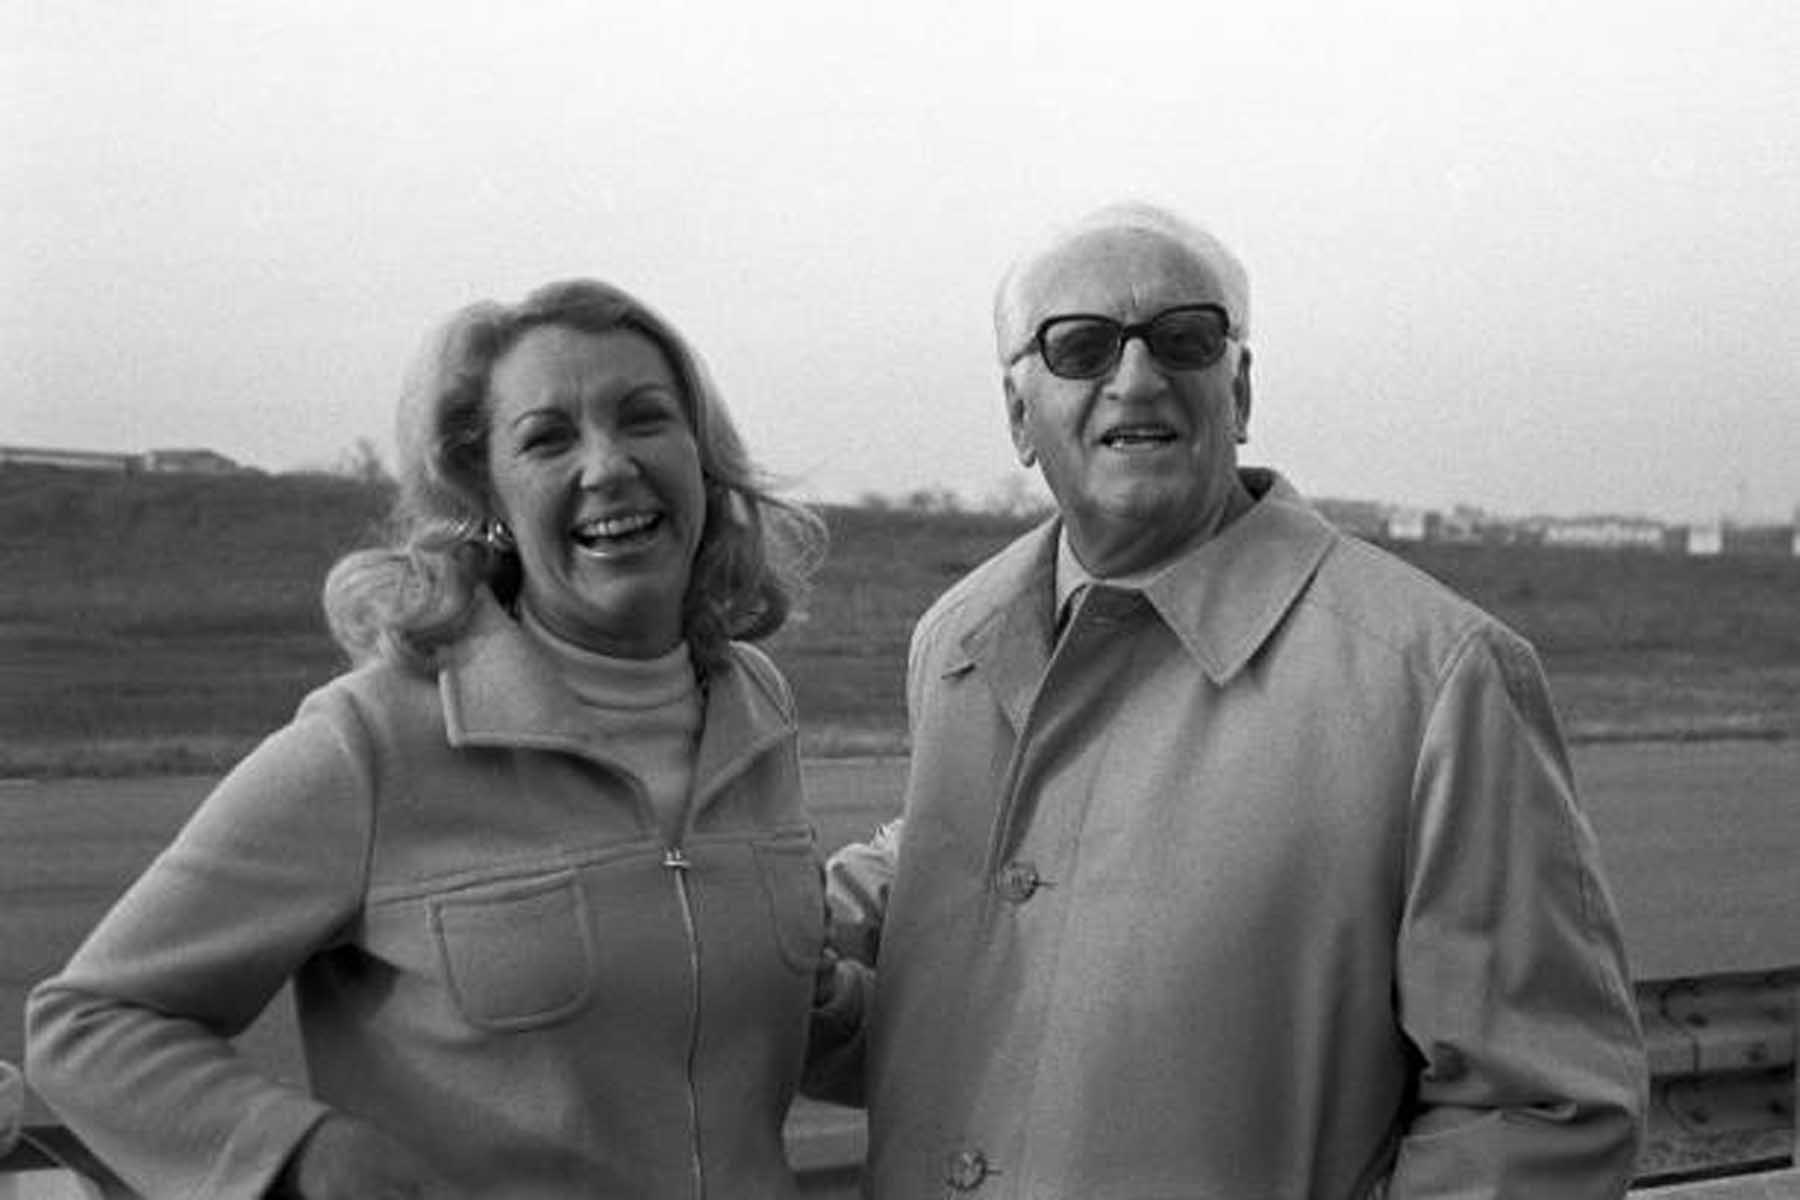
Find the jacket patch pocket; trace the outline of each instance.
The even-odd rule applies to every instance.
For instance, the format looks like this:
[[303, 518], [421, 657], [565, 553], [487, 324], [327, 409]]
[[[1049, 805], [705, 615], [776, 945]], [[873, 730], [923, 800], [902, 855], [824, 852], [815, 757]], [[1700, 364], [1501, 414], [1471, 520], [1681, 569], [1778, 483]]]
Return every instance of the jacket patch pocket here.
[[596, 970], [596, 953], [582, 886], [573, 872], [470, 889], [431, 898], [429, 917], [451, 996], [462, 1015], [475, 1027], [498, 1031], [523, 1030], [555, 1023], [579, 1011], [591, 998]]
[[796, 971], [810, 974], [823, 962], [826, 914], [823, 865], [816, 856], [811, 838], [770, 842], [760, 842], [753, 845], [762, 891], [768, 906], [776, 942], [785, 962]]

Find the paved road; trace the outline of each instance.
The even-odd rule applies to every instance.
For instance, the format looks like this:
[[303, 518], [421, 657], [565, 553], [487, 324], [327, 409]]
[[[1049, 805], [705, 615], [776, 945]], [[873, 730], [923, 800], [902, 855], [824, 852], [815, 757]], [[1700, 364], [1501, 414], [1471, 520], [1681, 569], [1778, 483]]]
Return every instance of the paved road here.
[[[1620, 906], [1636, 975], [1643, 979], [1800, 966], [1800, 742], [1590, 745], [1575, 748], [1576, 767]], [[129, 880], [150, 859], [211, 783], [200, 777], [0, 784], [0, 1055], [17, 1062], [20, 1004], [30, 983], [54, 970]], [[894, 760], [820, 760], [806, 764], [809, 795], [827, 848], [861, 836], [898, 807], [904, 765]], [[249, 1037], [250, 1052], [289, 1062], [285, 1004]]]
[[1635, 975], [1644, 980], [1800, 966], [1800, 741], [1600, 745], [1575, 747], [1576, 772], [1619, 906]]

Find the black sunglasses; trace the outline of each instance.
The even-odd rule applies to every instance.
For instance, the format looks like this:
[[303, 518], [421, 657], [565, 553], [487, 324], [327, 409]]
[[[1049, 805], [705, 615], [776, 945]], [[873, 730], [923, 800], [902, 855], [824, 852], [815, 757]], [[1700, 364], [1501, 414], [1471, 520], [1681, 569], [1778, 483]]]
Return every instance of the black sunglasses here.
[[1089, 314], [1074, 314], [1052, 317], [1041, 324], [1026, 352], [1035, 346], [1049, 371], [1060, 377], [1077, 380], [1095, 379], [1110, 372], [1121, 358], [1126, 341], [1140, 336], [1154, 359], [1167, 368], [1189, 370], [1205, 368], [1221, 359], [1229, 339], [1229, 316], [1219, 305], [1200, 304], [1171, 307], [1140, 323], [1125, 325], [1109, 317]]

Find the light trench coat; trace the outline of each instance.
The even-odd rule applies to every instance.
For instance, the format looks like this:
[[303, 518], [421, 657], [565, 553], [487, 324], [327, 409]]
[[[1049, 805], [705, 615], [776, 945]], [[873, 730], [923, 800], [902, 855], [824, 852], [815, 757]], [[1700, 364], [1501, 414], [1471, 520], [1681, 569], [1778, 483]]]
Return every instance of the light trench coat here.
[[1630, 1179], [1647, 1080], [1617, 923], [1535, 655], [1515, 633], [1388, 554], [1334, 531], [1273, 473], [1250, 473], [1255, 508], [1135, 593], [1100, 587], [1086, 597], [1052, 648], [1054, 522], [1027, 535], [952, 588], [917, 626], [909, 669], [913, 759], [898, 847], [851, 847], [832, 863], [835, 926], [845, 947], [879, 955], [864, 1023], [813, 1081], [819, 1094], [867, 1101], [872, 1132], [867, 1192], [878, 1200], [1310, 1200], [1619, 1197]]
[[[330, 1108], [369, 1119], [422, 1154], [469, 1196], [521, 1200], [583, 1197], [793, 1200], [797, 1188], [784, 1156], [781, 1126], [801, 1070], [812, 985], [824, 938], [822, 878], [802, 801], [791, 697], [778, 673], [756, 649], [734, 645], [728, 666], [710, 679], [688, 826], [671, 844], [658, 831], [647, 793], [606, 751], [576, 699], [535, 646], [489, 601], [436, 680], [377, 664], [330, 683], [225, 779], [57, 977], [36, 988], [29, 1003], [30, 1081], [91, 1147], [149, 1197], [260, 1197], [298, 1142]], [[225, 1041], [250, 1023], [293, 976], [311, 1090], [262, 1075]]]

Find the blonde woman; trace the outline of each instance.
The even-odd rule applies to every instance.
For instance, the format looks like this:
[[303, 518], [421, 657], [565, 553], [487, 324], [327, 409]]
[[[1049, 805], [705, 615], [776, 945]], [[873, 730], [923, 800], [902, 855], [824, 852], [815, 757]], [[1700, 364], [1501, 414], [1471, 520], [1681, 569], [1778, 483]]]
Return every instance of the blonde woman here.
[[[216, 788], [181, 834], [29, 1004], [29, 1075], [36, 1089], [101, 1157], [150, 1197], [794, 1197], [780, 1132], [800, 1068], [824, 918], [820, 876], [801, 795], [791, 694], [769, 659], [746, 643], [776, 629], [823, 536], [816, 518], [765, 490], [699, 360], [676, 330], [638, 300], [602, 282], [552, 283], [517, 305], [481, 304], [457, 314], [431, 343], [400, 405], [401, 490], [394, 547], [354, 554], [335, 567], [325, 591], [333, 632], [359, 665], [323, 688]], [[311, 1089], [268, 1079], [229, 1044], [292, 979]]]

